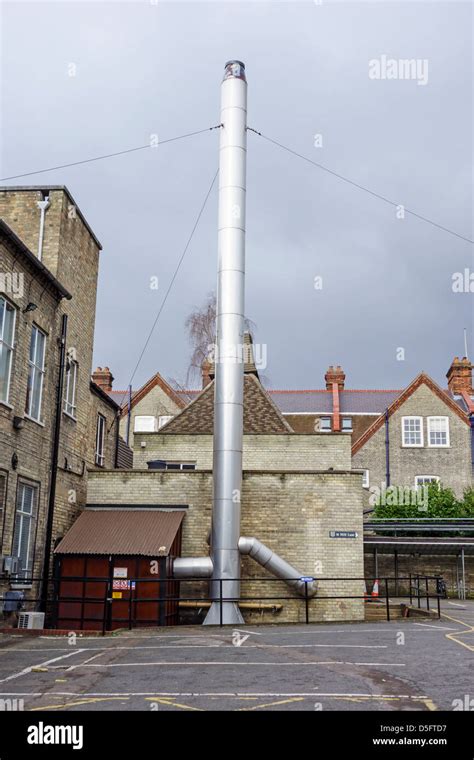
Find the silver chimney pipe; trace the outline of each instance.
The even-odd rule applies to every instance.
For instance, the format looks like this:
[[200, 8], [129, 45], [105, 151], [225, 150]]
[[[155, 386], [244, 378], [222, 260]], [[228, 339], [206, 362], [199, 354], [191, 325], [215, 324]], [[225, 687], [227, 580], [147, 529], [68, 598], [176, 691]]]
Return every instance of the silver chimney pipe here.
[[296, 569], [255, 538], [240, 537], [243, 431], [245, 230], [247, 87], [244, 64], [239, 61], [231, 61], [226, 64], [221, 90], [218, 239], [218, 269], [215, 362], [213, 460], [213, 501], [210, 557], [175, 558], [171, 572], [176, 579], [211, 577], [211, 605], [203, 624], [221, 624], [242, 625], [244, 621], [238, 606], [240, 596], [241, 554], [248, 555], [273, 575], [283, 580], [298, 594], [311, 597], [318, 591], [315, 579], [305, 577]]
[[247, 89], [244, 63], [230, 60], [226, 65], [221, 90], [221, 118], [219, 167], [218, 262], [214, 407], [213, 476], [213, 501], [211, 547], [213, 570], [211, 584], [211, 607], [203, 623], [243, 624], [243, 619], [236, 601], [240, 595], [240, 555], [239, 548], [242, 474], [244, 365], [242, 354], [244, 323], [246, 157]]

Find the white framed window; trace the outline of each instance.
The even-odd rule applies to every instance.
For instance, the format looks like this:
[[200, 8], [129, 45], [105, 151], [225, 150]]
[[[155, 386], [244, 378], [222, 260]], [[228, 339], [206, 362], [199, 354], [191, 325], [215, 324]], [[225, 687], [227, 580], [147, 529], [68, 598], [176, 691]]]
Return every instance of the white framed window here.
[[351, 432], [352, 432], [353, 428], [352, 419], [351, 417], [343, 417], [342, 420], [342, 431]]
[[104, 451], [105, 447], [105, 439], [106, 419], [103, 415], [99, 413], [97, 419], [96, 440], [96, 444], [95, 461], [96, 465], [103, 467], [105, 460], [105, 455]]
[[25, 410], [27, 416], [37, 421], [40, 421], [43, 388], [45, 371], [45, 358], [46, 334], [33, 324], [32, 329], [28, 362], [29, 366], [28, 375], [27, 392]]
[[18, 575], [21, 577], [32, 577], [37, 507], [38, 491], [38, 487], [19, 480], [17, 492], [14, 532], [12, 551], [12, 555], [19, 557], [19, 571]]
[[0, 401], [8, 403], [10, 387], [11, 372], [14, 347], [14, 340], [16, 317], [16, 309], [4, 298], [0, 296]]
[[331, 432], [332, 428], [331, 421], [331, 417], [321, 417], [320, 420], [319, 430], [322, 432]]
[[76, 417], [76, 400], [77, 386], [78, 364], [75, 360], [68, 361], [66, 369], [64, 407], [64, 412], [75, 419]]
[[428, 446], [431, 447], [450, 447], [449, 432], [449, 418], [441, 416], [431, 416], [427, 418]]
[[420, 416], [406, 416], [402, 418], [402, 445], [405, 447], [423, 447], [424, 443], [423, 432], [423, 418]]
[[138, 433], [143, 432], [155, 432], [157, 428], [156, 424], [157, 422], [156, 417], [151, 415], [137, 415], [134, 419], [134, 432]]
[[415, 478], [415, 486], [417, 487], [425, 485], [429, 485], [431, 483], [439, 483], [441, 479], [437, 476], [431, 475], [416, 475]]
[[363, 471], [362, 480], [362, 484], [363, 488], [367, 488], [368, 490], [370, 483], [370, 474], [368, 469], [364, 469]]
[[172, 419], [173, 419], [173, 415], [160, 415], [158, 419], [158, 429], [165, 425], [166, 423]]

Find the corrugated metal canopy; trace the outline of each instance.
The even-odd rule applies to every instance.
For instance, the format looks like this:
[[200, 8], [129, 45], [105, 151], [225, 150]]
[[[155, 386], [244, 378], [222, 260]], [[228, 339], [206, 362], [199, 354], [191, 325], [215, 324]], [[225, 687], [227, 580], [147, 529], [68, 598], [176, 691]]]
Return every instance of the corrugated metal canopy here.
[[185, 515], [185, 511], [131, 510], [84, 510], [55, 549], [55, 554], [98, 555], [123, 555], [156, 557], [167, 556]]
[[422, 537], [364, 536], [364, 550], [366, 553], [371, 552], [376, 548], [378, 553], [386, 553], [393, 554], [395, 549], [400, 554], [448, 555], [455, 556], [460, 554], [463, 548], [465, 555], [474, 555], [474, 538], [470, 537], [438, 537], [424, 536]]

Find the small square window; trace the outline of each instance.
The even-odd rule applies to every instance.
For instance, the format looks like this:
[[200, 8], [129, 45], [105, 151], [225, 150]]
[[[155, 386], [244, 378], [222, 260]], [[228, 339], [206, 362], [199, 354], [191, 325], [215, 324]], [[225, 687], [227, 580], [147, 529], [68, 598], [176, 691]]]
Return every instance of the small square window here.
[[348, 432], [352, 432], [353, 428], [352, 422], [352, 418], [348, 417], [343, 417], [342, 420], [342, 430]]
[[329, 417], [321, 417], [320, 419], [319, 430], [323, 432], [330, 432], [332, 428], [331, 425], [331, 418]]

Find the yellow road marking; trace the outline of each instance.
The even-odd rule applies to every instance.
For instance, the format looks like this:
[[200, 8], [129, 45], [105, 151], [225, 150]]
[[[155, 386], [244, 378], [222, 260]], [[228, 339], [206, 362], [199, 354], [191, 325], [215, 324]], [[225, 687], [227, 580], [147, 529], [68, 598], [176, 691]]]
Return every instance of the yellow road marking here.
[[175, 702], [171, 697], [167, 699], [162, 697], [146, 697], [145, 699], [146, 701], [157, 702], [163, 704], [168, 705], [179, 708], [184, 709], [195, 711], [205, 711], [204, 708], [200, 708], [186, 705]]
[[244, 708], [239, 708], [235, 711], [249, 711], [266, 708], [268, 707], [302, 701], [306, 698], [302, 697], [296, 697], [290, 699], [277, 701], [270, 703], [262, 704]]
[[33, 708], [29, 711], [35, 711], [48, 710], [59, 709], [59, 710], [74, 706], [114, 700], [121, 700], [129, 699], [129, 697], [106, 697], [104, 698], [88, 698], [80, 700], [74, 702], [70, 702], [57, 705], [49, 705]]
[[468, 629], [467, 630], [448, 634], [445, 634], [446, 638], [464, 647], [470, 651], [474, 651], [474, 647], [464, 642], [458, 640], [455, 636], [460, 636], [469, 633], [474, 633], [474, 627], [468, 624], [461, 620], [456, 619], [442, 612], [442, 616], [448, 619], [464, 626]]

